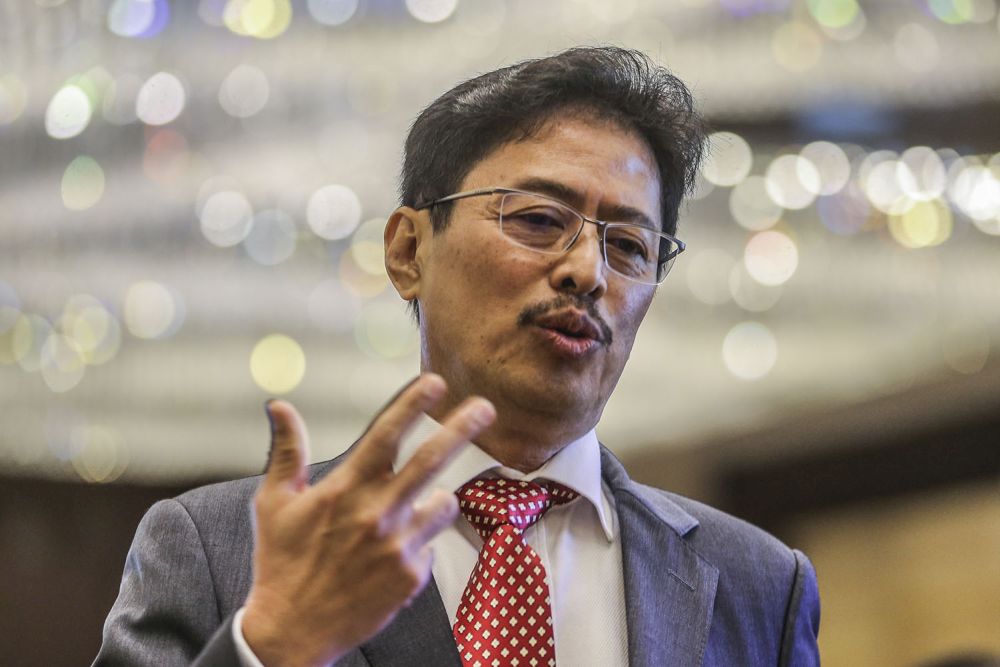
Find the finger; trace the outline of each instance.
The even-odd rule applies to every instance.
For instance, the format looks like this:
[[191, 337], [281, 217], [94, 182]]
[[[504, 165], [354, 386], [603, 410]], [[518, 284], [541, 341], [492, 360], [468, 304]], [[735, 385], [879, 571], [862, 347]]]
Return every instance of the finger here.
[[430, 373], [422, 375], [402, 390], [372, 422], [348, 461], [350, 465], [356, 469], [361, 476], [368, 478], [381, 474], [391, 467], [399, 448], [401, 441], [414, 425], [420, 415], [439, 401], [446, 391], [446, 384], [440, 376]]
[[306, 465], [309, 458], [309, 439], [304, 420], [291, 403], [279, 400], [271, 400], [265, 406], [271, 426], [271, 445], [268, 464], [263, 485], [267, 488], [299, 491], [307, 485]]
[[409, 607], [426, 586], [430, 580], [432, 575], [433, 559], [433, 551], [429, 546], [425, 545], [412, 557], [412, 561], [414, 569], [418, 573], [418, 579], [417, 584], [403, 603], [403, 607]]
[[454, 456], [463, 447], [491, 424], [497, 415], [490, 401], [480, 397], [470, 397], [452, 411], [444, 421], [441, 428], [425, 442], [392, 481], [390, 491], [395, 497], [396, 505], [411, 502], [414, 497]]
[[414, 547], [421, 547], [454, 522], [459, 512], [458, 500], [455, 494], [444, 489], [436, 489], [425, 502], [416, 507], [410, 521], [410, 528]]

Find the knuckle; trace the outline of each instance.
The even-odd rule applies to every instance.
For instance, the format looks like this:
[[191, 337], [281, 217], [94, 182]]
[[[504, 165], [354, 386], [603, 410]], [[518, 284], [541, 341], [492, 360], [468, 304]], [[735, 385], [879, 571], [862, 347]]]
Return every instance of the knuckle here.
[[317, 494], [321, 502], [331, 508], [340, 505], [345, 494], [345, 489], [343, 485], [334, 480], [328, 481], [324, 480], [325, 482], [322, 486], [314, 487], [319, 489]]
[[358, 529], [365, 538], [371, 540], [376, 540], [380, 539], [384, 536], [386, 528], [386, 522], [383, 516], [378, 512], [370, 508], [367, 508], [360, 511], [356, 520]]
[[288, 444], [277, 444], [271, 448], [270, 453], [269, 469], [279, 468], [284, 470], [297, 464], [298, 452], [291, 443]]
[[383, 540], [378, 551], [380, 560], [388, 570], [396, 572], [405, 575], [408, 570], [407, 555], [407, 547], [401, 539], [395, 538]]
[[391, 419], [385, 418], [378, 421], [374, 424], [369, 434], [377, 443], [389, 443], [398, 441], [401, 436], [401, 429], [398, 423]]
[[414, 454], [411, 460], [412, 464], [419, 470], [434, 470], [438, 465], [441, 458], [432, 443], [427, 443]]
[[424, 582], [425, 574], [421, 565], [416, 563], [409, 563], [403, 568], [402, 577], [402, 582], [411, 594], [421, 588]]
[[270, 506], [270, 500], [267, 493], [262, 491], [258, 491], [253, 498], [253, 506], [254, 510], [257, 515], [267, 513]]

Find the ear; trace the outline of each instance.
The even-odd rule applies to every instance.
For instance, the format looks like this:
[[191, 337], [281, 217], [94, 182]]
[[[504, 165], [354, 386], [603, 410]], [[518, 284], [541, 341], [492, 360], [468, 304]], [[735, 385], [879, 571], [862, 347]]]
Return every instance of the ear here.
[[428, 214], [406, 206], [396, 208], [389, 218], [384, 231], [384, 261], [388, 275], [396, 290], [404, 300], [411, 301], [419, 296], [422, 263], [430, 238], [433, 233]]

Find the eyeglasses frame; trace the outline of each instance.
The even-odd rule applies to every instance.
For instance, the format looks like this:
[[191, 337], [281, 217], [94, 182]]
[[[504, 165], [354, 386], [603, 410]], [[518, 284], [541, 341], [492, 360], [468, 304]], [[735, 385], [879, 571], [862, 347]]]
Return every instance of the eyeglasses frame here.
[[[612, 272], [638, 284], [659, 285], [665, 280], [670, 271], [673, 260], [686, 249], [686, 244], [671, 234], [634, 223], [614, 222], [602, 221], [585, 215], [572, 206], [552, 196], [513, 188], [499, 187], [489, 187], [460, 192], [415, 204], [413, 208], [418, 211], [431, 208], [437, 205], [477, 196], [501, 194], [518, 194], [540, 197], [553, 201], [570, 210], [584, 222], [593, 224], [598, 227], [602, 254], [605, 264]], [[662, 277], [656, 283], [648, 283], [626, 275], [613, 268], [608, 261], [606, 243], [606, 230], [610, 227], [636, 227], [649, 230], [677, 244], [677, 249], [668, 260], [670, 264]], [[569, 251], [577, 241], [584, 227], [583, 223], [562, 251], [553, 252], [531, 248], [517, 243], [505, 236], [514, 245], [544, 254], [561, 255]]]

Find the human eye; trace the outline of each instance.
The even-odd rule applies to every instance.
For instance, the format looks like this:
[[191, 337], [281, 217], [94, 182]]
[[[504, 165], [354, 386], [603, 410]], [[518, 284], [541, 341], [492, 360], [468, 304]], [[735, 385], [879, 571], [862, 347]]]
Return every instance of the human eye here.
[[634, 261], [644, 262], [649, 260], [651, 254], [649, 250], [651, 246], [648, 240], [642, 238], [639, 232], [635, 232], [625, 229], [608, 229], [606, 241], [609, 252], [615, 252]]
[[562, 230], [567, 226], [566, 216], [555, 207], [541, 206], [535, 206], [510, 212], [505, 212], [504, 216], [509, 222], [534, 228], [551, 230], [555, 229]]

